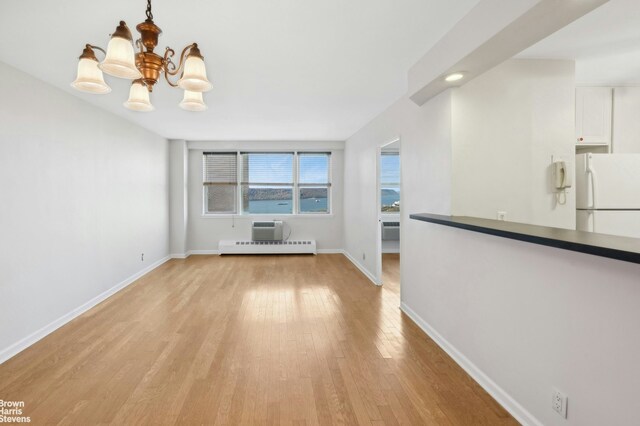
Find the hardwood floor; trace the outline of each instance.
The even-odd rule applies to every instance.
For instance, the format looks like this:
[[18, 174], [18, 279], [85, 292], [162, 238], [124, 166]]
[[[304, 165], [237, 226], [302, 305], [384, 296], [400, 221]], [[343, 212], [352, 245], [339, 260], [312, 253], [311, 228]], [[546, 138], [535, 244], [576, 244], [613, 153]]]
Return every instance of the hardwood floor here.
[[382, 282], [386, 289], [396, 294], [400, 299], [400, 254], [392, 253], [382, 254]]
[[172, 260], [0, 366], [0, 399], [24, 401], [23, 415], [31, 417], [32, 424], [117, 425], [142, 424], [244, 424], [487, 425], [517, 424], [500, 406], [399, 310], [399, 295], [390, 288], [373, 286], [343, 255], [310, 256], [192, 256], [185, 260]]

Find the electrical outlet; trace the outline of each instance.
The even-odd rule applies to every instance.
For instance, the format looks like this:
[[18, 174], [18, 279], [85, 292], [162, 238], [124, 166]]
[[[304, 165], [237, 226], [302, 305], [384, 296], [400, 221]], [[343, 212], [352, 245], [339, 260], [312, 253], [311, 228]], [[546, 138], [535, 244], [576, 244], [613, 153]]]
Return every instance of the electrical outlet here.
[[144, 253], [141, 253], [141, 261], [144, 262]]
[[507, 212], [505, 211], [497, 211], [497, 220], [505, 221], [506, 219]]
[[558, 413], [558, 414], [564, 418], [567, 418], [567, 404], [568, 400], [567, 396], [558, 390], [553, 388], [552, 399], [552, 409]]
[[364, 252], [362, 254], [362, 259], [363, 261], [366, 260], [366, 256]]

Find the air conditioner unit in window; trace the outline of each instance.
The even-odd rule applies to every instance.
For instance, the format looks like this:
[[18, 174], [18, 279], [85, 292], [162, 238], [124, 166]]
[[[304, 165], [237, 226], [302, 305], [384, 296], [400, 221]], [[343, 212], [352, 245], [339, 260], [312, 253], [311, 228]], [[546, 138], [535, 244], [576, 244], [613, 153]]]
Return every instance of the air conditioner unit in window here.
[[252, 241], [283, 241], [283, 221], [252, 221]]
[[382, 222], [382, 240], [391, 241], [399, 241], [400, 237], [400, 222]]

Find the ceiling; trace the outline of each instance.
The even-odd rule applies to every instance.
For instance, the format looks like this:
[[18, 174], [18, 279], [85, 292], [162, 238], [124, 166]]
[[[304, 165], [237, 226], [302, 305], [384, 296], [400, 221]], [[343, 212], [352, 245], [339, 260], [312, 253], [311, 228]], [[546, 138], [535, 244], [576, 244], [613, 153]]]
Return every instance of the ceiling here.
[[157, 109], [150, 113], [130, 112], [122, 106], [128, 95], [129, 81], [105, 76], [113, 91], [106, 95], [90, 95], [74, 91], [68, 84], [74, 79], [77, 59], [86, 42], [105, 47], [119, 20], [125, 20], [131, 29], [144, 20], [145, 0], [122, 0], [100, 1], [76, 0], [39, 1], [31, 0], [3, 0], [0, 4], [0, 60], [93, 104], [167, 137], [194, 140], [345, 140], [406, 92], [407, 70], [479, 0], [325, 0], [321, 1], [299, 0], [154, 0], [153, 5], [154, 20], [163, 31], [157, 51], [161, 55], [167, 45], [177, 50], [192, 42], [198, 42], [205, 59], [214, 89], [204, 95], [209, 109], [202, 113], [190, 113], [177, 108], [183, 92], [164, 83], [156, 85], [151, 99]]
[[521, 53], [518, 57], [530, 58], [576, 59], [576, 83], [580, 85], [640, 85], [640, 0], [612, 0]]

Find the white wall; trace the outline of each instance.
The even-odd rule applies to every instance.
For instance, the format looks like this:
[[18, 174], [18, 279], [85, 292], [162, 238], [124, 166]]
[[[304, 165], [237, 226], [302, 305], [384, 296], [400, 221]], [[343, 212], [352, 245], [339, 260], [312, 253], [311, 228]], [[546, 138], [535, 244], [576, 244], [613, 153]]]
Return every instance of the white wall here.
[[568, 192], [565, 205], [558, 204], [552, 183], [551, 155], [559, 156], [570, 164], [570, 169], [574, 170], [575, 97], [574, 66], [573, 61], [513, 59], [503, 63], [456, 90], [453, 95], [453, 214], [496, 219], [497, 211], [506, 211], [508, 221], [575, 229], [575, 193], [571, 188]]
[[614, 153], [640, 153], [640, 87], [615, 87], [613, 98], [613, 129], [612, 148]]
[[418, 212], [450, 213], [451, 157], [450, 125], [451, 94], [448, 90], [420, 107], [406, 97], [402, 98], [346, 141], [345, 146], [345, 252], [375, 280], [380, 278], [377, 274], [380, 259], [376, 255], [376, 228], [378, 224], [378, 209], [376, 191], [376, 163], [379, 148], [397, 137], [401, 138], [401, 252], [419, 249], [421, 243], [412, 236], [416, 224], [408, 219], [408, 214]]
[[84, 304], [168, 255], [168, 151], [165, 139], [95, 107], [4, 64], [0, 64], [0, 225], [0, 359], [8, 354], [7, 348]]
[[[188, 203], [187, 250], [195, 253], [217, 251], [219, 240], [251, 239], [251, 220], [283, 220], [291, 229], [291, 239], [316, 239], [318, 251], [340, 251], [344, 248], [343, 231], [343, 177], [344, 171], [343, 156], [343, 143], [331, 142], [326, 143], [314, 142], [190, 142], [188, 157]], [[332, 181], [331, 194], [332, 213], [328, 215], [243, 215], [203, 216], [202, 155], [204, 151], [223, 150], [324, 150], [331, 151], [331, 177]]]
[[175, 257], [183, 257], [187, 251], [187, 235], [188, 201], [187, 177], [188, 169], [188, 148], [186, 140], [171, 140], [169, 143], [169, 153], [170, 159], [169, 163], [170, 191], [169, 204], [170, 202], [170, 253]]
[[[640, 417], [637, 398], [640, 381], [640, 340], [637, 335], [640, 322], [640, 265], [490, 236], [418, 221], [415, 238], [421, 241], [420, 249], [404, 250], [402, 254], [402, 302], [449, 343], [536, 419], [546, 426], [576, 425], [585, 426], [637, 424]], [[568, 395], [568, 417], [565, 421], [551, 409], [551, 394], [554, 387]]]
[[[483, 182], [475, 190], [521, 198], [520, 194], [503, 191], [491, 173], [502, 165], [487, 156], [487, 150], [499, 160], [514, 163], [530, 184], [521, 188], [537, 200], [525, 200], [527, 205], [510, 207], [511, 219], [569, 224], [563, 212], [556, 222], [548, 195], [543, 191], [533, 175], [544, 176], [546, 156], [573, 154], [573, 81], [568, 72], [572, 66], [564, 61], [527, 63], [511, 60], [454, 92], [443, 93], [420, 108], [403, 98], [345, 142], [345, 248], [369, 275], [375, 274], [377, 266], [373, 257], [377, 211], [374, 176], [376, 148], [399, 135], [402, 140], [402, 214], [401, 297], [403, 308], [524, 424], [567, 425], [634, 424], [640, 416], [634, 400], [640, 380], [640, 340], [635, 338], [640, 320], [640, 266], [632, 264], [460, 230], [408, 219], [410, 213], [429, 212], [449, 215], [452, 195], [464, 207], [470, 178]], [[569, 417], [565, 421], [551, 409], [551, 393], [554, 386], [569, 396]], [[483, 197], [474, 198], [465, 214], [494, 216], [493, 208]], [[532, 202], [541, 202], [541, 209], [533, 209]], [[512, 137], [514, 148], [503, 144]], [[574, 217], [571, 205], [565, 209]], [[549, 139], [559, 143], [551, 148]], [[473, 138], [478, 147], [468, 145]], [[452, 172], [457, 182], [452, 188]], [[492, 143], [504, 146], [495, 150]]]

